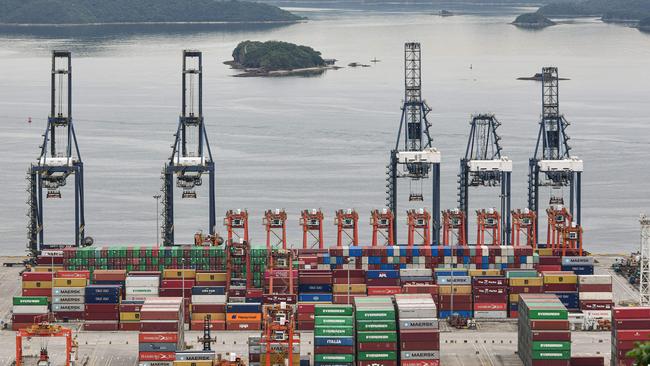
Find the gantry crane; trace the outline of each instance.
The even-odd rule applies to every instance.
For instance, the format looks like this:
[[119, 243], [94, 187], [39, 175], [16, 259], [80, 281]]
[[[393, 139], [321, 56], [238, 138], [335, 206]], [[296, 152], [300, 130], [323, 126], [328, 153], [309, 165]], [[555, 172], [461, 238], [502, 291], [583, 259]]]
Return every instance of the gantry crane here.
[[265, 226], [266, 234], [266, 244], [267, 250], [278, 249], [280, 248], [287, 249], [286, 228], [287, 215], [284, 209], [277, 209], [273, 210], [267, 210], [263, 219], [263, 225]]
[[431, 125], [427, 120], [427, 116], [431, 109], [422, 98], [421, 87], [421, 50], [420, 43], [411, 42], [405, 44], [405, 95], [402, 109], [402, 113], [395, 147], [390, 154], [390, 160], [387, 170], [387, 200], [389, 210], [394, 213], [393, 221], [393, 236], [397, 239], [398, 178], [408, 179], [410, 186], [409, 201], [423, 201], [422, 181], [431, 177], [432, 184], [433, 240], [434, 245], [439, 242], [440, 221], [440, 171], [441, 153], [432, 146], [432, 139], [429, 132]]
[[36, 256], [41, 250], [46, 249], [58, 248], [69, 245], [70, 243], [59, 244], [45, 243], [44, 232], [44, 206], [43, 191], [46, 190], [46, 199], [62, 199], [60, 188], [66, 185], [69, 176], [74, 174], [74, 205], [75, 209], [74, 246], [87, 245], [92, 245], [92, 238], [85, 237], [84, 192], [83, 164], [80, 153], [72, 117], [72, 72], [71, 51], [53, 51], [51, 63], [51, 101], [49, 114], [38, 161], [29, 168], [27, 179], [29, 183], [28, 194], [29, 219], [28, 226], [28, 250], [32, 256]]
[[535, 213], [526, 208], [524, 209], [519, 209], [512, 211], [512, 228], [511, 245], [516, 246], [520, 246], [523, 240], [523, 245], [530, 246], [536, 249], [537, 245], [536, 238]]
[[376, 209], [371, 211], [370, 223], [373, 229], [372, 236], [372, 246], [375, 246], [379, 245], [379, 237], [381, 236], [383, 245], [390, 246], [395, 245], [393, 226], [394, 220], [393, 214], [388, 208], [384, 208], [381, 210]]
[[560, 202], [546, 209], [547, 217], [547, 245], [549, 248], [560, 249], [564, 240], [563, 233], [566, 228], [570, 228], [572, 225], [572, 215]]
[[215, 196], [215, 168], [204, 122], [202, 98], [203, 94], [203, 79], [202, 52], [194, 50], [184, 50], [182, 66], [182, 107], [172, 153], [163, 170], [163, 225], [162, 229], [164, 246], [174, 245], [174, 176], [176, 176], [176, 187], [182, 189], [182, 198], [197, 198], [195, 188], [203, 183], [202, 177], [206, 172], [209, 177], [208, 195], [209, 217], [209, 235], [215, 235], [216, 225]]
[[[528, 208], [535, 213], [535, 228], [539, 228], [539, 207], [540, 187], [549, 187], [551, 191], [550, 198], [550, 206], [565, 206], [563, 189], [568, 186], [569, 192], [569, 212], [575, 220], [575, 225], [581, 226], [581, 177], [583, 170], [583, 161], [577, 157], [570, 155], [569, 137], [566, 132], [569, 123], [559, 111], [559, 83], [557, 67], [543, 67], [542, 72], [542, 113], [535, 151], [533, 156], [529, 161], [528, 198]], [[535, 242], [538, 243], [539, 230], [535, 230]]]
[[242, 240], [245, 242], [249, 242], [248, 218], [248, 214], [247, 210], [238, 209], [236, 210], [228, 210], [224, 218], [224, 226], [226, 226], [228, 234], [227, 235], [227, 241], [238, 241]]
[[356, 246], [359, 244], [358, 231], [358, 225], [359, 217], [357, 212], [353, 209], [341, 210], [336, 210], [335, 223], [337, 227], [337, 246], [340, 247], [344, 245], [351, 246]]
[[501, 224], [502, 218], [499, 212], [492, 208], [487, 209], [480, 209], [476, 211], [477, 215], [477, 238], [476, 245], [501, 245], [501, 239], [502, 229]]
[[[15, 365], [19, 366], [23, 365], [23, 338], [40, 338], [63, 337], [65, 338], [65, 365], [70, 366], [72, 363], [72, 356], [73, 350], [76, 346], [75, 342], [72, 338], [72, 330], [58, 325], [53, 325], [47, 322], [43, 322], [38, 324], [34, 324], [27, 328], [21, 329], [16, 332], [16, 344]], [[42, 347], [41, 352], [41, 360], [48, 362], [47, 349]]]
[[294, 253], [292, 250], [282, 249], [268, 250], [268, 259], [266, 272], [268, 276], [268, 286], [265, 299], [269, 299], [269, 302], [275, 303], [279, 302], [296, 303], [297, 299], [295, 286], [297, 283], [296, 274], [293, 269]]
[[226, 286], [229, 297], [244, 297], [248, 289], [252, 287], [252, 274], [250, 268], [250, 255], [251, 248], [249, 242], [240, 239], [238, 240], [230, 240], [226, 241]]
[[[501, 137], [497, 134], [497, 129], [501, 124], [493, 114], [478, 114], [471, 117], [470, 132], [465, 155], [460, 161], [460, 168], [458, 190], [458, 198], [459, 208], [463, 212], [465, 221], [469, 219], [469, 195], [470, 187], [500, 187], [500, 202], [499, 245], [502, 237], [508, 246], [510, 239], [510, 218], [512, 161], [501, 153], [502, 148], [500, 144]], [[468, 239], [468, 224], [464, 223], [464, 238]], [[479, 229], [479, 236], [482, 236], [478, 223]], [[477, 212], [485, 212], [481, 210]]]
[[295, 327], [294, 310], [292, 306], [285, 303], [279, 304], [265, 305], [263, 312], [264, 325], [262, 339], [263, 350], [265, 358], [264, 365], [267, 366], [293, 365], [294, 352], [293, 354], [294, 344], [300, 344], [300, 340], [294, 339], [294, 335], [299, 335], [295, 331]]
[[323, 241], [323, 225], [324, 215], [320, 209], [313, 209], [309, 210], [303, 210], [301, 213], [300, 224], [303, 229], [303, 249], [323, 249], [324, 246]]
[[447, 246], [456, 245], [467, 246], [466, 227], [467, 223], [465, 213], [459, 209], [454, 209], [452, 210], [447, 210], [442, 213], [443, 227], [442, 245]]
[[407, 211], [408, 237], [408, 246], [411, 247], [417, 245], [427, 246], [431, 245], [431, 232], [430, 228], [431, 222], [431, 214], [426, 209], [420, 208], [422, 209], [411, 209]]

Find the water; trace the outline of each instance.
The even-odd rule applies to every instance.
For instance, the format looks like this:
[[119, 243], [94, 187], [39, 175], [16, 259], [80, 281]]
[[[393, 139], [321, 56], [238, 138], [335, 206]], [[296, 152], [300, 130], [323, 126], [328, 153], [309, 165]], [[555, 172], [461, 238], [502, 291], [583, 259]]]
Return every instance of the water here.
[[[0, 142], [0, 187], [0, 246], [6, 254], [22, 254], [26, 240], [25, 170], [37, 157], [49, 105], [49, 55], [52, 49], [70, 49], [73, 53], [75, 123], [85, 167], [87, 232], [98, 245], [151, 244], [156, 242], [156, 203], [152, 196], [160, 191], [160, 171], [170, 152], [180, 107], [180, 75], [181, 49], [194, 48], [204, 51], [204, 113], [217, 170], [217, 207], [219, 229], [226, 209], [248, 208], [253, 241], [262, 245], [265, 235], [260, 221], [265, 208], [286, 208], [289, 214], [288, 236], [292, 243], [300, 243], [299, 210], [320, 206], [326, 214], [326, 246], [335, 244], [334, 210], [354, 206], [361, 214], [360, 239], [366, 243], [370, 240], [369, 210], [385, 206], [385, 165], [397, 131], [403, 87], [403, 41], [420, 40], [423, 50], [423, 94], [433, 109], [430, 118], [435, 145], [443, 152], [442, 208], [455, 207], [458, 161], [465, 148], [471, 113], [494, 112], [503, 124], [500, 129], [505, 154], [514, 160], [513, 208], [525, 207], [527, 162], [534, 149], [540, 111], [540, 83], [515, 79], [533, 74], [546, 65], [558, 65], [561, 76], [572, 79], [561, 83], [561, 111], [569, 118], [572, 153], [584, 159], [583, 215], [586, 248], [601, 252], [624, 252], [638, 247], [638, 213], [650, 209], [649, 125], [648, 121], [650, 36], [624, 26], [610, 25], [591, 19], [570, 22], [540, 31], [524, 31], [508, 24], [521, 9], [511, 9], [508, 15], [472, 14], [443, 18], [421, 12], [336, 10], [308, 9], [309, 22], [285, 26], [261, 26], [253, 29], [239, 25], [109, 26], [47, 28], [3, 27], [0, 36]], [[233, 78], [234, 71], [223, 65], [238, 42], [249, 39], [287, 41], [310, 45], [343, 64], [377, 58], [382, 61], [369, 68], [346, 68], [310, 78]], [[46, 202], [46, 241], [69, 241], [72, 236], [71, 187], [64, 188], [62, 202]], [[193, 232], [207, 227], [206, 200], [183, 200], [176, 198], [176, 240], [190, 242]], [[470, 199], [472, 208], [498, 205], [497, 191], [474, 192]], [[405, 218], [400, 216], [400, 239], [405, 235]], [[197, 192], [202, 199], [208, 195], [204, 187]]]

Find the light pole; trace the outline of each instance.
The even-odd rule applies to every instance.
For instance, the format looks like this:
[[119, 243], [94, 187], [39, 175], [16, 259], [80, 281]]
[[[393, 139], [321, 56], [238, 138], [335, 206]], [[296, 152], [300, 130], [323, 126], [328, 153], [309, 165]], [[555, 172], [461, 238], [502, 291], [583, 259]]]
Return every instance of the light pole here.
[[159, 194], [157, 194], [152, 197], [155, 199], [156, 199], [156, 245], [159, 246], [159, 233], [160, 235], [159, 226], [159, 201], [161, 197], [161, 195]]

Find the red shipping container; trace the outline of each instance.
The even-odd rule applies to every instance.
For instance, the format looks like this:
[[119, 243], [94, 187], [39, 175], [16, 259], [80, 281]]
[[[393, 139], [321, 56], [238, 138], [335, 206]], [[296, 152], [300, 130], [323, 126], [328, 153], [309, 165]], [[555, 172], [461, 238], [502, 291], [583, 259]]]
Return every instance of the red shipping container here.
[[374, 360], [372, 361], [358, 361], [358, 366], [395, 366], [397, 365], [397, 361], [393, 360]]
[[561, 265], [548, 265], [538, 264], [535, 268], [539, 271], [537, 272], [554, 271], [560, 271], [561, 269]]
[[505, 294], [499, 295], [482, 295], [480, 294], [474, 295], [473, 301], [476, 303], [506, 303], [508, 300], [508, 295], [504, 293]]
[[365, 279], [365, 270], [361, 269], [350, 269], [352, 270], [344, 269], [336, 269], [338, 270], [333, 270], [332, 273], [333, 278], [335, 278], [360, 277]]
[[313, 351], [317, 354], [351, 354], [355, 353], [355, 351], [354, 346], [315, 346]]
[[52, 294], [52, 289], [48, 288], [42, 289], [44, 288], [37, 288], [29, 289], [23, 288], [22, 291], [22, 296], [31, 296], [46, 297], [51, 298]]
[[315, 304], [311, 304], [299, 303], [298, 305], [297, 312], [300, 313], [312, 313], [312, 315], [315, 311]]
[[570, 360], [532, 360], [531, 366], [570, 366]]
[[88, 313], [119, 313], [119, 305], [117, 304], [85, 304], [85, 312]]
[[370, 279], [366, 279], [366, 284], [369, 286], [399, 286], [400, 284], [400, 279], [398, 278], [393, 279], [389, 278], [368, 278]]
[[438, 285], [433, 284], [421, 285], [407, 285], [409, 284], [402, 286], [402, 292], [406, 294], [428, 293], [433, 295], [437, 295], [438, 293]]
[[49, 272], [24, 272], [22, 275], [22, 281], [40, 281], [44, 282], [51, 281], [53, 277], [53, 273]]
[[90, 272], [86, 270], [81, 270], [73, 271], [66, 270], [62, 271], [57, 271], [55, 275], [56, 278], [83, 278], [90, 279]]
[[474, 303], [473, 307], [475, 311], [503, 311], [507, 310], [507, 305], [506, 301], [501, 303]]
[[440, 360], [401, 360], [400, 362], [400, 366], [440, 366]]
[[569, 330], [569, 320], [530, 320], [530, 328], [533, 330]]
[[110, 320], [119, 321], [120, 317], [119, 316], [119, 312], [93, 312], [85, 311], [84, 314], [84, 319], [88, 321], [99, 320], [107, 321]]
[[228, 323], [227, 321], [226, 326], [226, 330], [261, 330], [261, 323], [257, 322], [247, 323]]
[[440, 294], [439, 296], [438, 294], [438, 299], [441, 304], [450, 304], [452, 300], [452, 295], [454, 304], [459, 303], [472, 303], [473, 297], [471, 294], [457, 294], [453, 295], [449, 294]]
[[489, 277], [485, 276], [487, 277], [473, 277], [472, 282], [473, 286], [478, 287], [478, 286], [495, 287], [505, 287], [507, 284], [507, 279], [504, 277]]
[[332, 279], [331, 277], [321, 276], [313, 277], [299, 277], [298, 282], [302, 285], [315, 285], [326, 284], [328, 285], [332, 283]]
[[569, 284], [563, 283], [565, 284], [544, 284], [544, 291], [547, 292], [574, 292], [578, 290], [577, 284]]
[[178, 343], [178, 334], [173, 332], [150, 332], [148, 333], [139, 333], [138, 339], [140, 343]]
[[93, 331], [115, 331], [119, 330], [119, 322], [117, 321], [112, 322], [102, 321], [85, 321], [83, 325], [84, 330]]
[[403, 351], [431, 350], [439, 350], [440, 348], [439, 341], [436, 339], [435, 341], [431, 340], [416, 342], [408, 342], [400, 341], [400, 350]]
[[623, 319], [645, 319], [650, 318], [650, 307], [624, 307], [622, 308], [618, 307], [614, 309], [612, 315], [614, 320]]
[[650, 330], [615, 330], [615, 336], [617, 340], [621, 340], [623, 341], [627, 340], [646, 341], [650, 340]]
[[561, 267], [562, 262], [562, 258], [559, 256], [539, 256], [539, 264], [542, 265], [560, 265]]
[[571, 341], [571, 331], [532, 331], [532, 341]]
[[[424, 339], [438, 343], [439, 341], [439, 331], [435, 330], [419, 329], [414, 329], [410, 330], [402, 330], [400, 333], [400, 341], [417, 342], [421, 341]], [[422, 348], [422, 350], [433, 349], [431, 348]]]
[[580, 303], [580, 309], [585, 310], [611, 310], [614, 305], [612, 301], [608, 300], [581, 300]]
[[534, 293], [542, 293], [545, 291], [544, 290], [543, 286], [510, 286], [509, 289], [510, 294]]
[[474, 295], [506, 295], [507, 297], [507, 287], [474, 287], [472, 291]]
[[139, 331], [140, 329], [140, 323], [138, 322], [123, 322], [119, 323], [119, 330], [122, 331]]
[[195, 284], [195, 280], [193, 279], [185, 279], [184, 281], [181, 279], [166, 279], [161, 281], [161, 289], [163, 288], [168, 289], [175, 288], [180, 289], [185, 288], [189, 288], [191, 289]]
[[604, 356], [572, 356], [570, 362], [570, 366], [605, 366]]
[[348, 282], [348, 278], [333, 278], [333, 284], [363, 284], [367, 283], [365, 277], [351, 277]]
[[378, 296], [376, 295], [384, 296], [388, 296], [401, 293], [401, 288], [398, 286], [386, 286], [382, 287], [374, 286], [368, 286], [367, 288], [367, 292], [369, 296]]
[[[190, 298], [192, 294], [192, 289], [190, 288], [186, 288], [184, 292], [181, 288], [176, 289], [172, 288], [161, 288], [160, 287], [159, 292], [160, 297], [181, 297]], [[184, 294], [186, 296], [183, 296], [183, 292]]]
[[316, 316], [312, 313], [298, 313], [297, 316], [297, 320], [300, 321], [314, 321], [315, 317]]
[[[210, 321], [209, 326], [211, 330], [219, 331], [223, 331], [226, 329], [226, 325], [225, 321]], [[194, 321], [191, 321], [190, 326], [190, 330], [194, 330], [201, 331], [204, 329], [204, 321], [198, 320]]]
[[[397, 342], [366, 342], [364, 343], [358, 343], [357, 347], [359, 351], [392, 351], [397, 350]], [[349, 352], [340, 352], [343, 353], [347, 353]], [[355, 353], [353, 351], [349, 353]], [[329, 352], [324, 352], [327, 353]]]
[[315, 326], [314, 322], [300, 321], [297, 324], [297, 329], [302, 330], [314, 330]]
[[192, 312], [197, 313], [225, 313], [226, 311], [226, 305], [224, 304], [192, 304], [191, 307]]
[[54, 312], [53, 314], [57, 320], [65, 320], [84, 319], [84, 312]]
[[650, 319], [621, 319], [614, 321], [614, 329], [619, 330], [629, 330], [646, 329], [650, 329]]
[[639, 341], [631, 340], [627, 341], [617, 340], [615, 343], [617, 351], [618, 350], [631, 350], [636, 347], [636, 343]]
[[176, 357], [175, 352], [139, 352], [139, 361], [168, 361], [172, 362], [175, 361]]
[[180, 327], [180, 322], [171, 322], [153, 321], [149, 322], [141, 321], [140, 324], [140, 332], [175, 332], [179, 331]]
[[612, 284], [580, 284], [579, 287], [579, 291], [582, 292], [612, 292]]
[[122, 312], [140, 312], [141, 309], [143, 304], [125, 304], [123, 303], [119, 305], [119, 311]]

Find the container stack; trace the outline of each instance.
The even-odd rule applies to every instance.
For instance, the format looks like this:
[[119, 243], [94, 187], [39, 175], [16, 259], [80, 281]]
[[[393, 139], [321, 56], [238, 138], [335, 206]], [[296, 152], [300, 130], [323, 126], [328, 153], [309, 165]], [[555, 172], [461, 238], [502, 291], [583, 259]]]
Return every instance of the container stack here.
[[174, 298], [150, 298], [146, 299], [140, 310], [140, 332], [176, 332], [182, 335], [184, 330], [183, 320], [184, 318], [182, 303], [182, 298], [178, 297]]
[[518, 314], [519, 294], [527, 294], [544, 293], [543, 281], [543, 277], [538, 277], [535, 273], [531, 274], [529, 273], [507, 272], [506, 275], [508, 280], [509, 302], [509, 318], [518, 318]]
[[611, 320], [611, 310], [613, 306], [612, 281], [611, 275], [578, 275], [579, 302], [580, 308], [586, 318], [595, 319]]
[[635, 360], [631, 358], [627, 357], [627, 353], [634, 348], [637, 342], [646, 342], [650, 337], [650, 307], [615, 307], [612, 311], [612, 315], [613, 319], [612, 323], [611, 346], [611, 366], [632, 366], [636, 365]]
[[345, 264], [350, 268], [342, 269], [337, 269], [332, 271], [333, 281], [333, 303], [338, 304], [353, 304], [354, 297], [365, 297], [367, 293], [366, 279], [364, 270], [356, 269], [352, 269], [353, 264]]
[[542, 273], [544, 280], [544, 292], [547, 293], [556, 295], [569, 311], [579, 311], [578, 282], [578, 277], [573, 272], [563, 271], [546, 271]]
[[466, 269], [436, 269], [435, 273], [438, 286], [438, 313], [439, 318], [447, 318], [455, 314], [465, 318], [471, 318], [473, 310], [472, 301], [472, 281]]
[[568, 271], [572, 272], [577, 275], [594, 275], [594, 258], [590, 256], [566, 256], [562, 258], [562, 264], [561, 271]]
[[17, 330], [28, 327], [35, 323], [37, 323], [47, 316], [48, 312], [48, 297], [13, 297], [12, 318], [12, 330]]
[[261, 321], [262, 305], [259, 303], [228, 303], [226, 306], [226, 330], [261, 330]]
[[[249, 336], [248, 341], [248, 349], [249, 359], [248, 366], [265, 366], [266, 349], [267, 345], [258, 334], [254, 336]], [[274, 365], [280, 364], [285, 365], [285, 357], [288, 362], [288, 356], [284, 356], [286, 353], [287, 343], [272, 342], [271, 345], [272, 352], [271, 357], [271, 364]], [[300, 366], [300, 339], [298, 335], [294, 335], [293, 351], [293, 366]]]
[[355, 315], [357, 331], [357, 357], [358, 361], [357, 366], [395, 366], [397, 363], [397, 355], [398, 351], [396, 317], [395, 308], [391, 297], [377, 297], [355, 298]]
[[440, 348], [439, 325], [437, 317], [437, 309], [433, 299], [425, 294], [410, 295], [404, 294], [402, 295], [395, 295], [395, 301], [397, 306], [397, 310], [399, 329], [400, 366], [436, 366], [440, 365]]
[[568, 311], [561, 301], [553, 294], [520, 294], [518, 326], [518, 354], [525, 366], [570, 366], [571, 352], [571, 334], [569, 330]]
[[389, 296], [401, 293], [400, 272], [399, 270], [366, 270], [366, 278], [367, 292], [368, 296]]
[[125, 283], [127, 272], [126, 270], [95, 270], [92, 275], [92, 283], [102, 285], [119, 285], [123, 288], [125, 287]]
[[53, 279], [52, 298], [53, 302], [52, 307], [52, 311], [56, 319], [61, 320], [73, 320], [84, 319], [85, 314], [86, 292], [86, 287], [91, 274], [87, 271], [58, 271]]
[[147, 298], [159, 296], [160, 288], [160, 272], [151, 271], [153, 272], [142, 273], [142, 272], [136, 274], [132, 273], [129, 273], [125, 280], [125, 300], [139, 300], [143, 301]]
[[191, 307], [191, 315], [190, 330], [203, 330], [205, 319], [209, 314], [210, 320], [210, 328], [214, 330], [226, 330], [225, 322], [226, 316], [226, 294], [225, 286], [196, 286], [192, 288]]
[[552, 271], [562, 271], [562, 257], [560, 256], [553, 255], [552, 252], [542, 254], [540, 249], [539, 262], [536, 267], [539, 272]]
[[410, 294], [430, 294], [437, 305], [438, 300], [438, 285], [436, 285], [433, 276], [433, 271], [429, 268], [419, 268], [415, 269], [400, 269], [401, 293]]
[[140, 365], [172, 365], [176, 359], [176, 352], [182, 349], [182, 338], [176, 332], [141, 332], [138, 337], [139, 343], [139, 358]]
[[53, 276], [53, 272], [23, 272], [22, 277], [22, 296], [27, 297], [45, 297], [49, 299], [52, 299]]
[[315, 304], [314, 352], [315, 366], [354, 366], [355, 358], [354, 313], [352, 305], [344, 304]]
[[119, 329], [123, 331], [138, 331], [140, 328], [140, 315], [141, 309], [144, 303], [144, 300], [125, 300], [120, 303], [119, 308], [120, 318]]
[[500, 276], [483, 276], [471, 278], [473, 282], [472, 286], [474, 318], [491, 319], [503, 319], [508, 317], [508, 287], [506, 277]]
[[252, 283], [252, 287], [259, 289], [263, 288], [264, 281], [264, 277], [268, 256], [267, 248], [263, 248], [251, 248], [250, 253], [250, 267]]
[[298, 280], [299, 284], [298, 293], [297, 320], [296, 328], [299, 330], [314, 330], [314, 319], [315, 304], [322, 303], [331, 303], [333, 299], [332, 292], [332, 272], [328, 270], [306, 269], [299, 270]]
[[185, 269], [164, 269], [159, 293], [161, 297], [182, 297], [184, 300], [183, 312], [185, 316], [185, 322], [190, 323], [190, 311], [189, 307], [191, 302], [192, 288], [195, 284], [196, 271], [192, 269], [183, 268]]
[[121, 299], [121, 290], [123, 288], [119, 285], [88, 285], [85, 290], [84, 330], [101, 331], [115, 331], [119, 330], [119, 321], [120, 317], [119, 306]]

